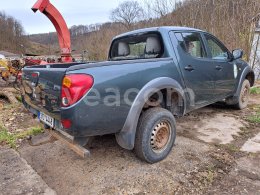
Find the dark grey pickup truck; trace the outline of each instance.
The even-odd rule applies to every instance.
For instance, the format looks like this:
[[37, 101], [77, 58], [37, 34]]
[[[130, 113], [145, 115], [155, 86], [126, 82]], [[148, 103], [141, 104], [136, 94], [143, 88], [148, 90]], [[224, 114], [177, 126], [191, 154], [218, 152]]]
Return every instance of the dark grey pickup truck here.
[[247, 63], [242, 60], [243, 51], [238, 49], [231, 52], [214, 36], [201, 30], [181, 27], [160, 27], [137, 30], [120, 35], [113, 39], [109, 52], [108, 61], [93, 63], [52, 64], [27, 67], [23, 69], [22, 80], [22, 97], [25, 107], [41, 120], [51, 132], [60, 132], [76, 144], [83, 147], [91, 137], [109, 134], [115, 134], [118, 144], [125, 149], [134, 150], [138, 157], [150, 163], [155, 163], [165, 158], [170, 152], [175, 142], [176, 130], [175, 117], [180, 117], [193, 110], [221, 101], [241, 110], [247, 106], [250, 87], [254, 85], [254, 73]]

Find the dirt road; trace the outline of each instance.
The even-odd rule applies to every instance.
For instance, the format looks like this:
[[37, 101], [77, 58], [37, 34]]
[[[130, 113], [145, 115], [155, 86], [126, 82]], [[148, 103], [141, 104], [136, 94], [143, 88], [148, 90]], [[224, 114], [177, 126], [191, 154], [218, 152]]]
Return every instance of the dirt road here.
[[[247, 119], [250, 115], [254, 114], [255, 110], [260, 104], [260, 95], [251, 97], [250, 105], [248, 109], [242, 111], [238, 111], [220, 104], [207, 107], [191, 113], [184, 117], [177, 120], [178, 128], [178, 134], [175, 147], [167, 159], [159, 163], [152, 165], [147, 164], [138, 160], [132, 152], [121, 149], [116, 142], [114, 136], [105, 136], [96, 138], [91, 145], [91, 157], [86, 159], [82, 159], [69, 149], [59, 142], [51, 143], [36, 147], [29, 146], [25, 140], [18, 150], [20, 154], [27, 162], [57, 194], [174, 194], [213, 194], [260, 194], [260, 154], [258, 150], [251, 153], [246, 152], [248, 148], [244, 145], [250, 141], [255, 144], [255, 148], [259, 147], [260, 141], [257, 136], [260, 132], [260, 125], [251, 123]], [[45, 134], [36, 136], [35, 141], [42, 139], [47, 136]], [[0, 115], [0, 120], [3, 121], [3, 111]], [[245, 147], [244, 151], [240, 150]], [[35, 123], [34, 119], [31, 123]]]

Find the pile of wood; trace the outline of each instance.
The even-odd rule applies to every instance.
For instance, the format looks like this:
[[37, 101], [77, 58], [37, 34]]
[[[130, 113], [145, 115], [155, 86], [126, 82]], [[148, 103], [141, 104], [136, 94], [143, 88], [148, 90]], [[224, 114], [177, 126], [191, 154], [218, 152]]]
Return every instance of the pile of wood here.
[[3, 108], [5, 104], [17, 104], [18, 102], [17, 97], [19, 96], [19, 92], [16, 90], [12, 88], [1, 88], [0, 93], [0, 109], [2, 109]]

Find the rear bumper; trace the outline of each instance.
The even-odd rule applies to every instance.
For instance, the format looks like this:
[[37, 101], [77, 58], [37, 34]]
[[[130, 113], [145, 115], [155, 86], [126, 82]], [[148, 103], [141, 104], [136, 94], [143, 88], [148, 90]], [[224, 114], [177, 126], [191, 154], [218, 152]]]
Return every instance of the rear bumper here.
[[[57, 132], [58, 131], [65, 136], [72, 140], [74, 139], [74, 135], [72, 130], [70, 130], [64, 129], [60, 121], [61, 121], [60, 118], [54, 117], [54, 125], [53, 130], [54, 128]], [[34, 116], [38, 118], [40, 110], [36, 108], [32, 105], [30, 105], [22, 99], [23, 104], [27, 110], [31, 112]], [[53, 116], [49, 113], [46, 113], [46, 114], [51, 116], [51, 117]], [[38, 121], [42, 123], [41, 121], [40, 120]], [[49, 128], [47, 125], [46, 128]], [[46, 124], [43, 123], [45, 126]]]
[[[118, 133], [122, 128], [124, 121], [120, 119], [121, 117], [125, 118], [122, 111], [119, 119], [113, 115], [117, 114], [113, 110], [112, 114], [110, 108], [101, 105], [101, 107], [87, 107], [82, 100], [75, 106], [68, 108], [61, 108], [59, 113], [51, 113], [47, 111], [36, 106], [27, 99], [23, 99], [23, 103], [26, 108], [37, 117], [40, 111], [41, 112], [53, 118], [54, 118], [54, 129], [57, 130], [62, 131], [67, 133], [75, 138], [99, 136]], [[61, 123], [62, 120], [71, 120], [71, 126], [68, 130], [64, 128]], [[110, 114], [104, 114], [108, 112]]]
[[[78, 117], [75, 117], [77, 114], [74, 109], [68, 110], [61, 110], [59, 116], [56, 114], [50, 113], [45, 110], [41, 110], [41, 109], [34, 105], [29, 103], [22, 98], [23, 105], [24, 105], [26, 109], [39, 119], [39, 113], [41, 112], [53, 118], [54, 120], [54, 125], [53, 129], [68, 137], [72, 140], [74, 140], [78, 138], [89, 137], [106, 134], [102, 131], [88, 130], [88, 128], [84, 127], [83, 127], [79, 124], [85, 124], [81, 121], [79, 121], [80, 120], [80, 116], [78, 121]], [[66, 119], [70, 120], [72, 124], [71, 128], [67, 129], [64, 128], [61, 122], [62, 119]], [[42, 124], [44, 124], [46, 129], [50, 129], [50, 127], [49, 127], [41, 121], [39, 120]]]

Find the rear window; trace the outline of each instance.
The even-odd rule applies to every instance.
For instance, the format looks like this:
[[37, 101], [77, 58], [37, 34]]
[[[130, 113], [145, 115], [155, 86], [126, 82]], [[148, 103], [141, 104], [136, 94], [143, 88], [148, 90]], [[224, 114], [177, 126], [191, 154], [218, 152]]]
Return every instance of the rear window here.
[[141, 59], [158, 58], [162, 57], [164, 53], [164, 48], [161, 36], [156, 33], [152, 33], [154, 34], [147, 34], [139, 35], [128, 37], [121, 38], [116, 40], [112, 43], [110, 54], [110, 60], [128, 60]]

